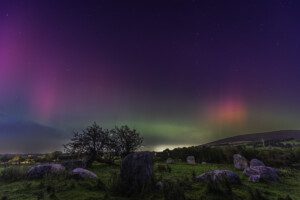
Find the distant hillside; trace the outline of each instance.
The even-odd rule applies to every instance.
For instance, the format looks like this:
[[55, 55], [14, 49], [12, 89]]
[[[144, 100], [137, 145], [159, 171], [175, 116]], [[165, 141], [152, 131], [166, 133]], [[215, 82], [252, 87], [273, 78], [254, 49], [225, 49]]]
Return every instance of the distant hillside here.
[[62, 146], [62, 141], [66, 140], [63, 132], [52, 127], [41, 124], [34, 121], [27, 120], [4, 114], [0, 112], [0, 153], [5, 153], [9, 152], [12, 153], [20, 153], [43, 152], [52, 151], [56, 149], [60, 149]]
[[282, 130], [278, 131], [275, 131], [258, 133], [248, 134], [243, 135], [239, 135], [222, 139], [209, 143], [205, 144], [208, 145], [219, 145], [231, 143], [250, 142], [257, 142], [262, 140], [262, 139], [266, 141], [269, 140], [282, 140], [291, 139], [300, 140], [300, 130]]

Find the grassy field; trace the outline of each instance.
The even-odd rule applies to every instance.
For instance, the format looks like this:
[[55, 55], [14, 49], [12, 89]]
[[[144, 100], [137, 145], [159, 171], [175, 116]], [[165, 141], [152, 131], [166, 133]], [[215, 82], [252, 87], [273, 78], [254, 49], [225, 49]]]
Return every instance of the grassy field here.
[[[128, 199], [130, 198], [121, 197], [106, 190], [114, 184], [114, 178], [119, 171], [119, 166], [110, 166], [103, 164], [95, 164], [91, 170], [96, 173], [101, 181], [78, 181], [66, 178], [62, 176], [58, 177], [49, 177], [42, 180], [28, 181], [29, 180], [5, 181], [0, 181], [0, 198], [11, 200], [26, 200], [49, 199], [72, 200], [89, 200], [112, 199]], [[195, 165], [189, 165], [182, 163], [169, 165], [171, 168], [171, 172], [158, 172], [156, 162], [155, 169], [155, 176], [157, 180], [172, 181], [180, 180], [179, 181], [188, 183], [184, 190], [187, 199], [200, 199], [205, 191], [206, 185], [191, 181], [193, 174], [197, 175], [215, 169], [228, 169], [237, 172], [240, 176], [242, 180], [242, 185], [232, 187], [233, 193], [241, 200], [251, 199], [249, 195], [249, 187], [253, 191], [256, 189], [260, 190], [264, 196], [271, 200], [276, 200], [279, 196], [284, 197], [289, 194], [294, 200], [300, 199], [300, 172], [287, 169], [283, 170], [285, 175], [282, 178], [281, 182], [272, 184], [266, 183], [250, 183], [247, 178], [239, 171], [234, 169], [232, 165], [201, 164]], [[137, 197], [134, 199], [164, 199], [162, 192], [154, 192], [152, 193]]]

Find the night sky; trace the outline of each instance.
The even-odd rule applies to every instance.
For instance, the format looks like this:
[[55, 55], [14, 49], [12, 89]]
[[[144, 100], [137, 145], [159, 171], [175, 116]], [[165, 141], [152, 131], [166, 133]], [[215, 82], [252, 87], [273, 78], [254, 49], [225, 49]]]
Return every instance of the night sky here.
[[117, 125], [127, 124], [141, 132], [145, 139], [145, 148], [158, 150], [168, 147], [202, 144], [217, 139], [239, 134], [285, 129], [300, 129], [300, 2], [295, 0], [256, 0], [246, 1], [218, 0], [198, 1], [194, 0], [168, 1], [113, 1], [15, 0], [0, 0], [0, 153], [9, 152], [43, 152], [58, 149], [71, 135], [73, 130], [79, 130], [95, 121], [105, 127], [111, 128]]

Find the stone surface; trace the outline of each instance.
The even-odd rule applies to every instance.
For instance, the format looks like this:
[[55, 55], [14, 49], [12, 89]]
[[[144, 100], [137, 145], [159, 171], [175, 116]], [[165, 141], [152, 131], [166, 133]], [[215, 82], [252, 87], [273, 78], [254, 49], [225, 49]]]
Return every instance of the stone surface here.
[[96, 174], [88, 170], [81, 168], [77, 168], [73, 169], [71, 173], [72, 177], [79, 179], [96, 179], [99, 177]]
[[60, 164], [42, 164], [31, 167], [28, 171], [27, 174], [28, 179], [29, 178], [42, 178], [46, 175], [53, 174], [57, 174], [61, 173], [65, 171], [65, 167]]
[[186, 159], [188, 164], [196, 164], [195, 159], [195, 157], [193, 156], [188, 156], [187, 159]]
[[229, 170], [214, 170], [202, 174], [196, 177], [196, 180], [200, 182], [210, 182], [210, 181], [214, 182], [218, 182], [226, 179], [229, 183], [234, 184], [240, 184], [241, 182], [241, 181], [238, 175], [235, 173]]
[[260, 180], [260, 175], [253, 175], [249, 177], [249, 181], [254, 182], [259, 182]]
[[246, 158], [245, 158], [239, 154], [234, 154], [233, 157], [234, 167], [237, 169], [243, 170], [247, 168], [248, 166], [248, 162]]
[[68, 170], [72, 170], [76, 168], [86, 168], [85, 162], [81, 160], [68, 160], [66, 161], [65, 161], [61, 164]]
[[128, 155], [124, 158], [122, 162], [120, 175], [121, 179], [121, 183], [122, 185], [128, 192], [130, 194], [141, 191], [144, 187], [151, 183], [153, 179], [153, 154], [149, 152], [135, 152], [137, 153], [132, 153]]
[[275, 182], [279, 181], [279, 171], [276, 169], [271, 167], [263, 166], [252, 166], [254, 167], [249, 167], [245, 169], [243, 173], [248, 176], [249, 176], [249, 180], [253, 182], [258, 182], [262, 181], [269, 182]]
[[169, 157], [166, 161], [167, 164], [173, 164], [174, 163], [174, 159], [170, 158]]
[[252, 159], [250, 162], [250, 167], [259, 166], [265, 166], [265, 164], [261, 161], [257, 159]]

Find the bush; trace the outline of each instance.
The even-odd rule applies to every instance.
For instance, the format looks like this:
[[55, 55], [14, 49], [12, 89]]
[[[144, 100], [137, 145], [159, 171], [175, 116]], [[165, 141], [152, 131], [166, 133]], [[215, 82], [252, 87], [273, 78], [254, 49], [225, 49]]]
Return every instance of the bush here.
[[16, 181], [21, 180], [26, 178], [28, 168], [27, 167], [15, 166], [11, 166], [3, 169], [0, 175], [0, 180], [7, 181]]

